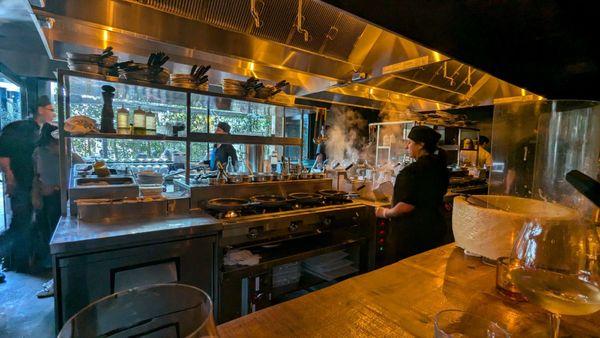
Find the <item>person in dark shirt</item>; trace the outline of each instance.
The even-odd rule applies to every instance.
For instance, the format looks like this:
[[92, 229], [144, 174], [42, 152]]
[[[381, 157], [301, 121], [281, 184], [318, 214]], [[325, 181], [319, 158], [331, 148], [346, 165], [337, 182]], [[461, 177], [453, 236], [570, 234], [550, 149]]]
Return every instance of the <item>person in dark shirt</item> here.
[[31, 249], [30, 233], [33, 213], [31, 192], [34, 172], [32, 156], [38, 140], [40, 128], [54, 119], [55, 115], [53, 106], [47, 96], [43, 96], [38, 99], [38, 105], [32, 119], [16, 121], [5, 126], [0, 135], [0, 168], [4, 174], [6, 185], [6, 193], [10, 198], [12, 217], [9, 229], [5, 235], [8, 243], [11, 259], [9, 263], [11, 268], [18, 271], [28, 271], [30, 267]]
[[[226, 166], [228, 161], [228, 158], [231, 157], [234, 168], [236, 168], [238, 162], [237, 153], [234, 147], [230, 144], [214, 144], [211, 150], [209, 159], [210, 170], [217, 170], [217, 162], [219, 162]], [[219, 122], [215, 131], [215, 134], [229, 134], [231, 129], [230, 125], [224, 122]]]
[[380, 218], [391, 218], [388, 234], [386, 251], [388, 263], [432, 249], [442, 244], [446, 234], [446, 228], [442, 212], [444, 195], [446, 194], [449, 182], [449, 175], [446, 165], [445, 153], [436, 147], [441, 135], [429, 127], [423, 126], [416, 126], [409, 132], [407, 147], [411, 156], [417, 160], [399, 172], [395, 181], [392, 208], [376, 208], [376, 216]]

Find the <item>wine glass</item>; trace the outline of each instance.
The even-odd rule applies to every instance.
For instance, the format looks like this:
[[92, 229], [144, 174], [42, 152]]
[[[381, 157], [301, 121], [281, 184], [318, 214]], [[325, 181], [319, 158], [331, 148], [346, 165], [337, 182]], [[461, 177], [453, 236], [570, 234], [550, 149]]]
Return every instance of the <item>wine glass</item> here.
[[511, 269], [510, 274], [512, 281], [520, 291], [529, 301], [542, 307], [550, 312], [550, 320], [552, 337], [558, 337], [561, 315], [588, 315], [600, 310], [600, 278], [599, 274], [600, 244], [596, 230], [592, 224], [581, 219], [571, 219], [569, 220], [532, 220], [525, 223], [519, 234], [512, 250], [511, 259], [515, 259], [518, 263]]

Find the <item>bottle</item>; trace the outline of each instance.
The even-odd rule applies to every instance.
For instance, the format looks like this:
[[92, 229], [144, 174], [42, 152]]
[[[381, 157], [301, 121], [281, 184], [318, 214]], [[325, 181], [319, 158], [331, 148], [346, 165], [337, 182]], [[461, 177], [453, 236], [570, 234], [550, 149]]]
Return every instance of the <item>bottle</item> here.
[[230, 174], [235, 172], [235, 168], [232, 162], [232, 159], [230, 155], [228, 158], [228, 161], [225, 170], [227, 174]]
[[129, 122], [129, 111], [122, 106], [121, 108], [117, 110], [117, 130], [118, 134], [128, 134], [130, 133]]
[[138, 105], [138, 109], [135, 110], [133, 115], [133, 120], [134, 134], [137, 135], [145, 135], [146, 129], [146, 114]]
[[278, 160], [278, 155], [276, 150], [275, 149], [272, 153], [271, 158], [271, 162], [270, 160], [271, 166], [271, 172], [273, 172], [273, 173], [277, 172]]
[[152, 111], [147, 111], [145, 115], [145, 120], [146, 134], [149, 135], [156, 135], [156, 127], [157, 123], [156, 118], [156, 113], [150, 112]]

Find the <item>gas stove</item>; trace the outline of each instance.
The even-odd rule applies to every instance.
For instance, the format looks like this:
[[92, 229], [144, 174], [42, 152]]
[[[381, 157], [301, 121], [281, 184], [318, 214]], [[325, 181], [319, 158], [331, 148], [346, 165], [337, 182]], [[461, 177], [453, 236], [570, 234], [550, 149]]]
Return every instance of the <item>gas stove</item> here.
[[236, 210], [222, 211], [210, 209], [206, 210], [210, 215], [220, 220], [227, 221], [239, 221], [239, 218], [250, 216], [265, 215], [290, 211], [305, 210], [327, 206], [342, 205], [353, 203], [349, 198], [344, 200], [323, 200], [312, 203], [301, 203], [292, 201], [276, 207], [267, 207], [258, 205]]
[[266, 209], [252, 209], [236, 212], [236, 215], [227, 215], [227, 211], [218, 215], [223, 223], [223, 230], [220, 245], [224, 247], [240, 247], [277, 242], [298, 237], [314, 235], [333, 230], [343, 228], [358, 227], [368, 215], [367, 207], [362, 204], [348, 200], [337, 202], [327, 202], [323, 204], [301, 205], [300, 209], [291, 205], [287, 205], [278, 210]]

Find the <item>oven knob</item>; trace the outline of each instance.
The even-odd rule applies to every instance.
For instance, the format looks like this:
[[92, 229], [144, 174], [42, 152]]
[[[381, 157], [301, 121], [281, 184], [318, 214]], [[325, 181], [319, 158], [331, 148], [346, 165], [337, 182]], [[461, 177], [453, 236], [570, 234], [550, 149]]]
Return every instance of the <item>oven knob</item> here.
[[323, 218], [323, 222], [322, 222], [325, 227], [327, 227], [331, 226], [332, 222], [333, 222], [333, 218], [330, 216]]
[[302, 221], [292, 221], [288, 227], [288, 229], [290, 232], [294, 232], [297, 231], [301, 222]]
[[247, 235], [248, 238], [253, 239], [257, 238], [258, 236], [258, 230], [256, 229], [250, 229]]
[[357, 211], [353, 217], [352, 216], [353, 224], [352, 226], [355, 227], [360, 225], [360, 215]]

